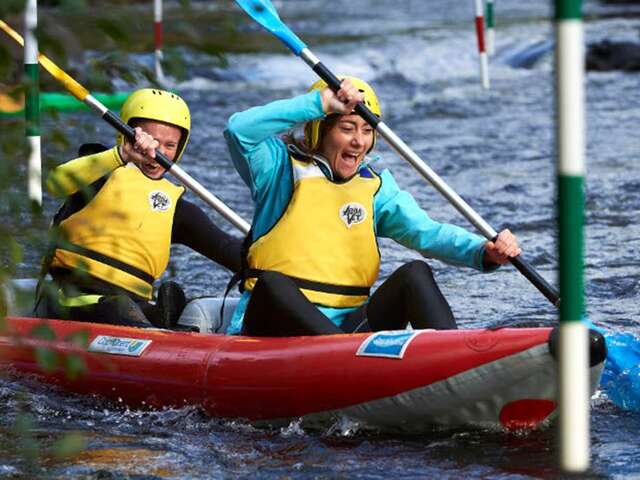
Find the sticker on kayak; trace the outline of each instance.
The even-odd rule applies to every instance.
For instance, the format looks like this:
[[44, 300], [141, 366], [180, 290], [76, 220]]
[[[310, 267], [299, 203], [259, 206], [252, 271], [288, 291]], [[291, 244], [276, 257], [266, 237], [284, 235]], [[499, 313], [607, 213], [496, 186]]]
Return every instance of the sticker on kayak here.
[[88, 352], [105, 353], [119, 355], [134, 356], [139, 357], [152, 342], [152, 340], [146, 340], [98, 335], [91, 343], [88, 348]]
[[369, 356], [402, 359], [410, 342], [421, 332], [417, 331], [381, 331], [375, 333], [364, 340], [356, 353], [359, 356]]

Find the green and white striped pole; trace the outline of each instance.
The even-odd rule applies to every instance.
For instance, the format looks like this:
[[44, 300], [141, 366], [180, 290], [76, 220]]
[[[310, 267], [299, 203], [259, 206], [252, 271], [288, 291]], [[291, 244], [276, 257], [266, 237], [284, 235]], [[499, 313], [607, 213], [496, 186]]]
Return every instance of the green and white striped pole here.
[[487, 34], [486, 37], [486, 45], [487, 53], [490, 57], [495, 53], [495, 29], [494, 6], [494, 0], [486, 0], [486, 14], [485, 12]]
[[555, 0], [556, 42], [556, 138], [558, 174], [559, 242], [560, 274], [560, 294], [562, 301], [560, 306], [559, 413], [559, 443], [561, 468], [568, 472], [583, 472], [589, 468], [590, 456], [589, 407], [589, 364], [588, 329], [581, 321], [584, 308], [583, 276], [584, 168], [585, 132], [584, 109], [584, 63], [583, 30], [581, 15], [581, 0]]
[[25, 12], [25, 35], [24, 64], [26, 81], [25, 104], [26, 137], [30, 146], [30, 151], [28, 163], [28, 194], [30, 200], [40, 206], [42, 205], [42, 189], [41, 172], [42, 168], [41, 155], [40, 120], [38, 58], [38, 44], [36, 35], [37, 25], [37, 0], [27, 0]]

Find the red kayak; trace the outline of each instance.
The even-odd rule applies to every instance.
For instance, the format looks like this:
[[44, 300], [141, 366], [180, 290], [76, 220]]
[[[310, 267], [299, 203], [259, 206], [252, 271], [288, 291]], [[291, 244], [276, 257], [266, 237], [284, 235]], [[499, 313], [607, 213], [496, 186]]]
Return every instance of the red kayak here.
[[[518, 328], [441, 331], [420, 330], [287, 338], [261, 338], [167, 331], [67, 321], [8, 317], [8, 330], [0, 334], [0, 367], [17, 375], [34, 374], [43, 382], [57, 385], [68, 392], [96, 395], [120, 402], [132, 408], [158, 408], [196, 405], [210, 416], [273, 423], [303, 417], [304, 421], [316, 422], [343, 416], [384, 431], [420, 432], [438, 425], [467, 425], [504, 428], [535, 428], [553, 418], [556, 411], [557, 388], [556, 361], [549, 342], [552, 328]], [[63, 357], [75, 355], [85, 360], [86, 371], [72, 381], [61, 369], [45, 373], [38, 365], [33, 352], [40, 347], [50, 348]], [[596, 391], [606, 354], [602, 337], [592, 331], [591, 392]], [[32, 331], [44, 321], [55, 334], [56, 341], [33, 338]], [[83, 331], [89, 344], [80, 345], [68, 339]]]

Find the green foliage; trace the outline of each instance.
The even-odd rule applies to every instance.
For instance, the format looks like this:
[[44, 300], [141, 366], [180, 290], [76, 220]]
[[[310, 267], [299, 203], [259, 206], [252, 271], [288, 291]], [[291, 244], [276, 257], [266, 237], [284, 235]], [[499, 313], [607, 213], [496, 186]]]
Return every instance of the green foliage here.
[[21, 13], [24, 8], [25, 0], [2, 0], [0, 3], [0, 17], [5, 18], [11, 15], [16, 15]]
[[55, 351], [50, 348], [44, 347], [37, 347], [34, 351], [35, 357], [39, 367], [43, 371], [47, 373], [51, 373], [55, 371], [60, 365], [62, 360], [61, 356]]
[[0, 275], [5, 282], [14, 275], [16, 270], [16, 264], [14, 260], [16, 255], [15, 251], [16, 249], [16, 241], [12, 235], [11, 229], [6, 228], [4, 225], [0, 225]]
[[120, 48], [127, 48], [129, 41], [129, 36], [123, 26], [123, 24], [113, 19], [105, 18], [99, 18], [96, 22], [98, 29], [113, 40]]
[[180, 52], [175, 48], [166, 48], [163, 53], [163, 59], [162, 63], [165, 74], [169, 75], [181, 81], [187, 78], [187, 66]]
[[83, 358], [77, 355], [72, 354], [65, 356], [63, 366], [66, 377], [72, 380], [76, 380], [82, 376], [87, 370], [86, 364]]
[[135, 85], [143, 79], [141, 78], [153, 77], [153, 72], [143, 66], [132, 69], [132, 65], [128, 58], [117, 51], [106, 52], [92, 58], [88, 62], [88, 67], [85, 74], [86, 83], [92, 86], [92, 89], [102, 92], [109, 92], [113, 91], [112, 78], [118, 78], [130, 84]]
[[77, 331], [65, 336], [64, 340], [70, 343], [82, 348], [86, 348], [89, 344], [89, 335], [87, 330], [80, 330], [82, 331]]
[[49, 132], [48, 133], [47, 140], [53, 144], [57, 147], [62, 150], [68, 149], [71, 145], [70, 140], [65, 132], [61, 130], [56, 128]]
[[[83, 374], [87, 371], [87, 366], [83, 357], [75, 354], [68, 354], [64, 360], [64, 366], [65, 374], [69, 379], [74, 380], [78, 379]], [[89, 344], [89, 336], [88, 331], [84, 330], [82, 331], [78, 331], [66, 336], [64, 340], [86, 350]]]
[[61, 460], [75, 456], [87, 448], [87, 439], [85, 435], [79, 432], [66, 432], [54, 435], [44, 435], [38, 432], [37, 424], [33, 415], [24, 409], [29, 402], [25, 395], [21, 394], [17, 404], [19, 410], [16, 414], [12, 426], [8, 431], [0, 430], [0, 449], [12, 456], [16, 456], [21, 459], [23, 474], [20, 478], [40, 478], [45, 472], [46, 465], [50, 459]]
[[[93, 93], [114, 91], [114, 78], [120, 90], [123, 82], [132, 88], [156, 82], [153, 70], [132, 60], [132, 54], [140, 53], [150, 59], [154, 50], [152, 1], [145, 0], [39, 0], [40, 13], [38, 32], [39, 49], [74, 78]], [[35, 273], [38, 269], [37, 261], [29, 260], [35, 251], [45, 252], [47, 222], [38, 209], [33, 209], [25, 194], [27, 184], [25, 162], [29, 154], [28, 145], [24, 138], [24, 119], [0, 120], [0, 330], [6, 326], [7, 298], [3, 291], [14, 276]], [[180, 0], [176, 2], [165, 2], [164, 25], [165, 48], [163, 65], [165, 73], [179, 80], [186, 78], [188, 74], [184, 51], [193, 51], [208, 55], [220, 66], [226, 65], [226, 52], [282, 51], [281, 44], [259, 30], [244, 31], [241, 37], [236, 26], [247, 24], [243, 14], [228, 8], [214, 9], [203, 8], [203, 3]], [[14, 425], [9, 433], [1, 432], [3, 451], [11, 450], [36, 471], [43, 457], [67, 458], [86, 448], [86, 438], [76, 433], [68, 433], [54, 439], [38, 437], [36, 420], [25, 409], [22, 413], [15, 413]], [[48, 113], [43, 124], [43, 171], [44, 177], [79, 141], [70, 135], [83, 135], [96, 129], [94, 124], [64, 114]], [[78, 379], [87, 368], [83, 356], [72, 353], [61, 354], [47, 347], [47, 342], [59, 342], [49, 325], [43, 324], [30, 333], [43, 342], [35, 350], [36, 361], [46, 371], [61, 371], [70, 379]], [[9, 90], [17, 94], [24, 90], [23, 80], [22, 50], [0, 31], [0, 88], [3, 93]], [[18, 31], [22, 31], [22, 14], [26, 0], [0, 0], [0, 17]], [[41, 69], [40, 88], [44, 91], [61, 91], [62, 87]], [[81, 332], [64, 339], [82, 350], [88, 345], [88, 334]], [[17, 401], [23, 406], [29, 404], [28, 398]]]
[[[15, 238], [12, 236], [12, 232], [1, 225], [0, 230], [0, 238], [3, 240], [0, 246], [0, 257], [3, 261], [3, 270], [0, 274], [7, 278], [14, 276], [18, 265], [22, 259], [22, 248]], [[12, 196], [8, 199], [10, 208], [15, 208], [15, 196]]]
[[0, 78], [8, 78], [13, 69], [11, 68], [12, 60], [11, 55], [9, 49], [2, 43], [0, 43]]
[[85, 436], [77, 432], [73, 432], [65, 435], [56, 440], [51, 446], [50, 451], [54, 457], [62, 459], [76, 455], [87, 448], [87, 440]]
[[[3, 220], [0, 224], [0, 287], [16, 274], [18, 264], [23, 260], [23, 252], [21, 246], [14, 234], [14, 226], [20, 221], [16, 214], [21, 211], [21, 198], [25, 196], [12, 188], [12, 181], [17, 175], [17, 169], [14, 157], [25, 150], [19, 146], [24, 144], [23, 135], [24, 137], [23, 123], [6, 122], [6, 125], [2, 125], [3, 130], [0, 136], [0, 156], [3, 160], [0, 164], [0, 196], [2, 200], [0, 204], [0, 214]], [[4, 295], [0, 295], [1, 310], [6, 311]]]
[[[43, 346], [35, 348], [35, 354], [38, 364], [43, 371], [48, 372], [53, 372], [62, 367], [67, 378], [71, 380], [75, 380], [81, 376], [87, 369], [86, 364], [83, 357], [73, 353], [63, 355], [48, 347]], [[30, 337], [36, 338], [48, 341], [53, 341], [57, 339], [55, 333], [47, 323], [42, 323], [34, 327], [29, 334]], [[79, 331], [66, 336], [63, 340], [81, 348], [86, 348], [89, 343], [88, 331]]]
[[[62, 359], [58, 353], [50, 348], [46, 347], [37, 347], [34, 351], [35, 357], [40, 368], [44, 371], [50, 373], [56, 370], [60, 366]], [[56, 337], [55, 332], [51, 329], [49, 325], [45, 323], [41, 323], [31, 330], [29, 336], [35, 338], [49, 341], [53, 341]]]
[[67, 13], [85, 12], [88, 6], [88, 2], [85, 0], [59, 0], [59, 4], [62, 10]]
[[[39, 26], [37, 34], [38, 40], [38, 47], [41, 52], [46, 52], [46, 55], [52, 59], [55, 59], [55, 63], [62, 67], [66, 67], [67, 59], [67, 53], [68, 47], [65, 40], [50, 30], [48, 19], [39, 21]], [[40, 76], [41, 80], [48, 75], [43, 71]]]
[[[18, 131], [15, 124], [7, 121], [7, 125], [2, 125], [2, 135], [0, 135], [0, 158], [4, 159], [0, 163], [0, 197], [2, 201], [0, 205], [0, 214], [3, 219], [0, 223], [0, 331], [4, 328], [4, 318], [7, 313], [7, 302], [9, 293], [7, 284], [16, 272], [18, 263], [22, 260], [22, 250], [13, 233], [13, 222], [3, 220], [15, 210], [18, 195], [10, 191], [10, 179], [15, 177], [15, 163], [11, 160], [13, 154], [20, 150], [15, 145], [16, 138], [20, 138], [18, 144], [22, 143], [22, 136], [18, 135]], [[3, 61], [0, 57], [0, 70]], [[24, 134], [21, 128], [20, 133]]]
[[37, 325], [30, 331], [29, 336], [34, 338], [51, 341], [55, 340], [56, 336], [54, 330], [46, 323], [41, 323]]
[[32, 433], [35, 427], [32, 415], [20, 414], [16, 416], [12, 431], [12, 432], [15, 437], [16, 443], [16, 451], [28, 464], [32, 464], [39, 458], [41, 450], [39, 441], [37, 441]]

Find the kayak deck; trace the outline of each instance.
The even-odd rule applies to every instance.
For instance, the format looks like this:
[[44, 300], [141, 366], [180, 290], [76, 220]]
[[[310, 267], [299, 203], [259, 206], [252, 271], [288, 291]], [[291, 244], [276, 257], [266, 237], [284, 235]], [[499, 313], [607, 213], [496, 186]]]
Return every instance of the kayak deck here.
[[[94, 395], [121, 402], [133, 408], [159, 408], [195, 405], [211, 416], [273, 422], [302, 417], [310, 422], [343, 415], [384, 431], [420, 431], [435, 425], [468, 425], [503, 428], [534, 428], [554, 416], [556, 408], [556, 363], [548, 344], [552, 328], [434, 331], [402, 331], [308, 337], [262, 338], [181, 332], [55, 320], [9, 317], [7, 321], [9, 329], [0, 335], [0, 365], [19, 375], [37, 375], [41, 381], [56, 385], [69, 392]], [[38, 348], [49, 348], [62, 358], [73, 356], [82, 359], [86, 367], [78, 379], [69, 379], [62, 367], [45, 373], [38, 364], [35, 353]], [[591, 393], [596, 391], [604, 359], [591, 368]], [[44, 323], [55, 335], [55, 339], [34, 338], [32, 332]], [[81, 345], [71, 340], [81, 335], [89, 342]]]

